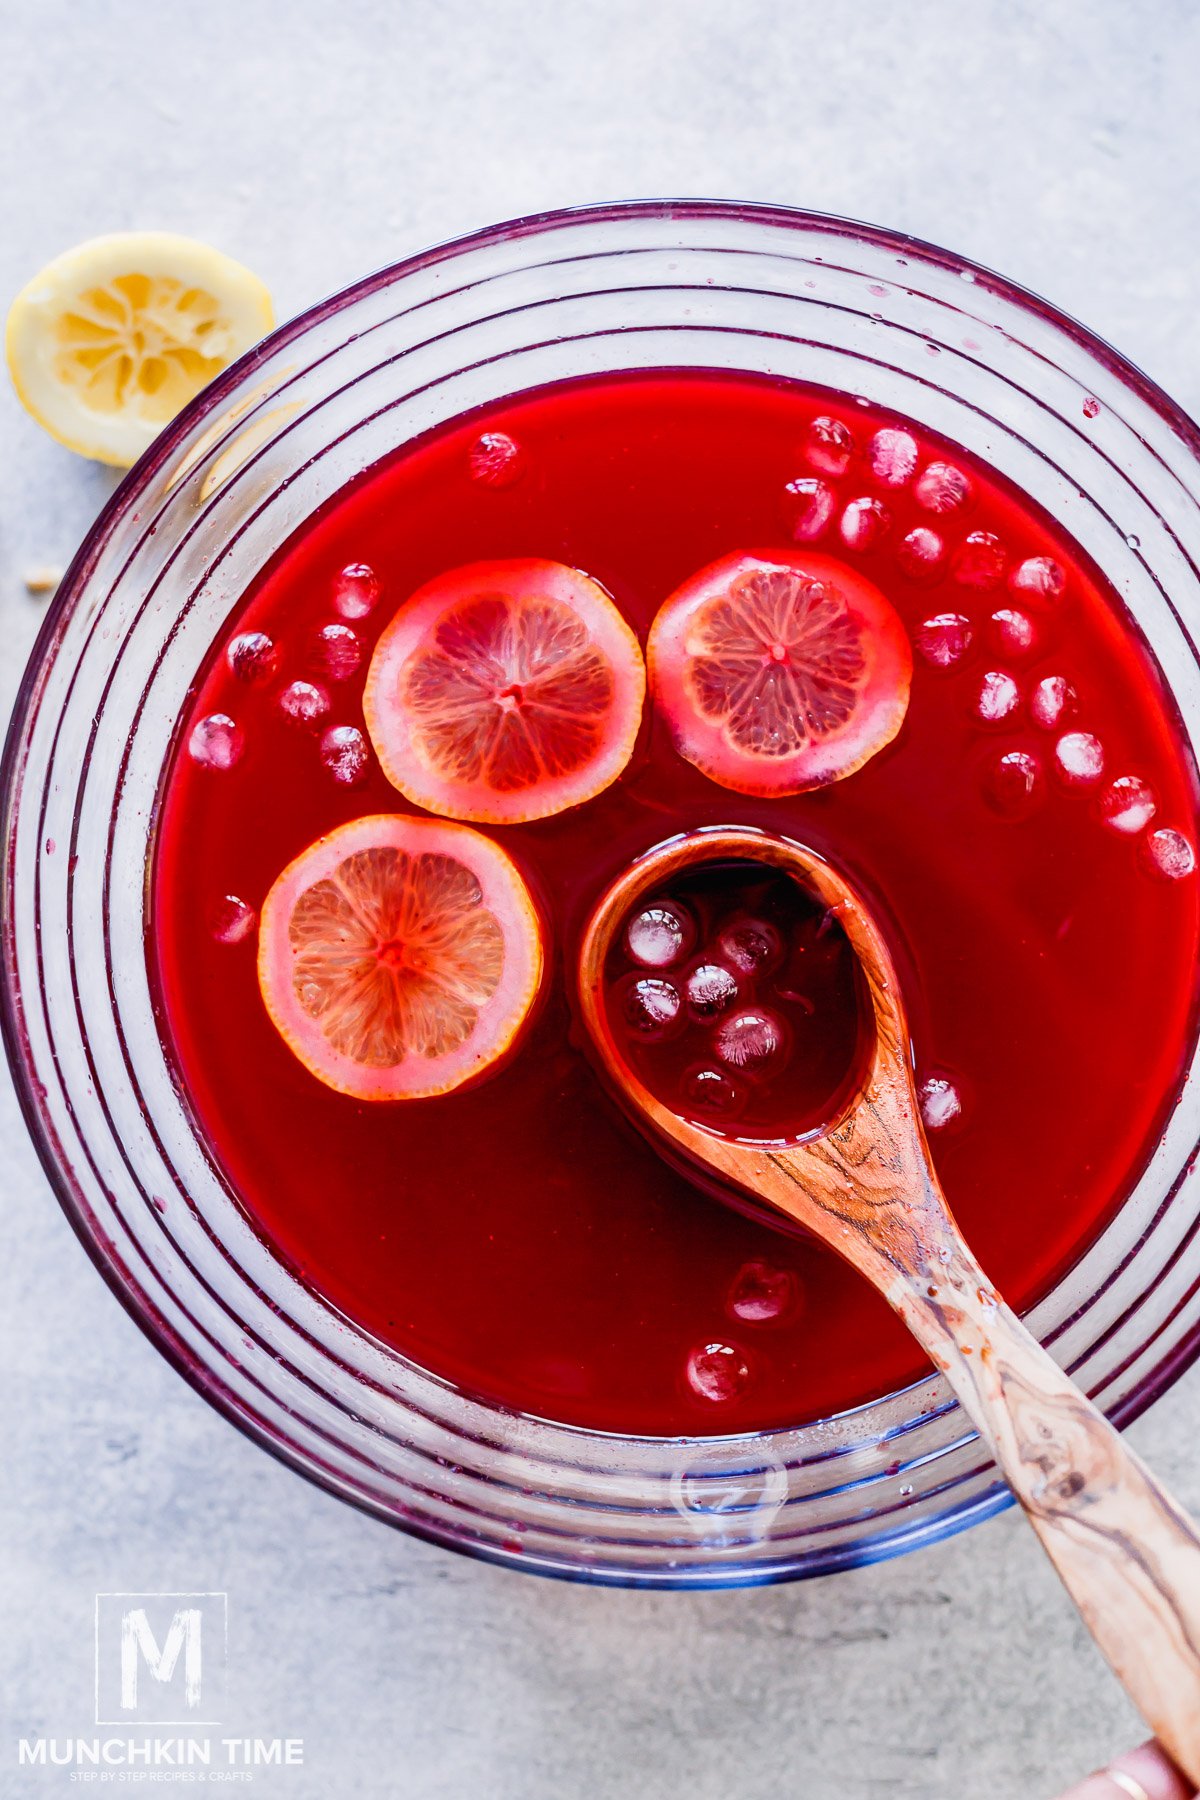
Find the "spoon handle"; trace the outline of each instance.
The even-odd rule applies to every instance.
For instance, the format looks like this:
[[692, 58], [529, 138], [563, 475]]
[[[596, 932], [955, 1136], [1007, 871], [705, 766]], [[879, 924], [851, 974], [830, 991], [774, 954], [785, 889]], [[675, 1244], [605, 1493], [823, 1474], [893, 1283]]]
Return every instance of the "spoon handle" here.
[[939, 1367], [992, 1452], [1105, 1657], [1144, 1717], [1179, 1766], [1200, 1785], [1200, 1539], [1192, 1522], [1088, 1398], [1073, 1383], [996, 1294], [962, 1242], [954, 1240], [943, 1253], [948, 1261], [897, 1278], [888, 1297]]

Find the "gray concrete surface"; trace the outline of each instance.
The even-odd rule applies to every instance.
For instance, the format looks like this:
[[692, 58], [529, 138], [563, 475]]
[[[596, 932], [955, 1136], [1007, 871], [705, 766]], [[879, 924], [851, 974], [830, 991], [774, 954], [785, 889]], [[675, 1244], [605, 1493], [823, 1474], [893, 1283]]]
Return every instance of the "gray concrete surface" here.
[[[666, 192], [754, 197], [812, 205], [906, 228], [1001, 268], [1084, 318], [1200, 412], [1199, 13], [1184, 0], [1035, 5], [1026, 0], [935, 0], [928, 4], [610, 0], [343, 0], [6, 3], [0, 75], [0, 299], [58, 250], [101, 229], [171, 227], [217, 242], [261, 271], [285, 314], [373, 266], [490, 219], [581, 200]], [[16, 1770], [17, 1735], [75, 1735], [91, 1725], [92, 1596], [99, 1589], [228, 1589], [238, 1716], [253, 1735], [305, 1735], [307, 1764], [257, 1784], [298, 1800], [627, 1800], [801, 1797], [805, 1800], [1041, 1800], [1137, 1735], [1137, 1726], [1020, 1523], [1011, 1515], [919, 1557], [814, 1584], [738, 1595], [641, 1596], [534, 1582], [469, 1564], [352, 1515], [241, 1441], [162, 1364], [99, 1283], [57, 1212], [8, 1094], [0, 1102], [4, 1253], [0, 1261], [5, 1453], [0, 1470], [0, 1795], [60, 1785], [66, 1775]], [[65, 561], [112, 483], [41, 436], [5, 391], [0, 397], [0, 687], [8, 704], [39, 619], [20, 577], [30, 565]], [[1192, 1373], [1132, 1434], [1193, 1507], [1200, 1504], [1200, 1374]]]

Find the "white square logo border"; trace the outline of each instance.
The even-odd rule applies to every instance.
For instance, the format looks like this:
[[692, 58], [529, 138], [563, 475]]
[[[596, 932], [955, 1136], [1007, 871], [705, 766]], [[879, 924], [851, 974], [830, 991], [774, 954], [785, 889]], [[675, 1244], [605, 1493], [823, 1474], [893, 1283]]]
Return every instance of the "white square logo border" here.
[[219, 1602], [221, 1628], [219, 1646], [221, 1687], [223, 1691], [228, 1647], [228, 1591], [139, 1591], [98, 1591], [94, 1598], [94, 1679], [95, 1721], [97, 1725], [136, 1725], [190, 1727], [212, 1727], [223, 1723], [219, 1718], [193, 1717], [185, 1719], [142, 1719], [131, 1713], [120, 1719], [101, 1718], [101, 1601], [171, 1601], [178, 1607], [181, 1602]]

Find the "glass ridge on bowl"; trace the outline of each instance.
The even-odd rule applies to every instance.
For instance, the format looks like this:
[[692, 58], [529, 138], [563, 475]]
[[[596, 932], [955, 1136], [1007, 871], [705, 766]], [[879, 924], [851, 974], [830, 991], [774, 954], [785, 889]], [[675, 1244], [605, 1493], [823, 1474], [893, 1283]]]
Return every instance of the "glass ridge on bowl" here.
[[[436, 1542], [532, 1572], [646, 1586], [726, 1586], [821, 1574], [925, 1545], [999, 1510], [1011, 1496], [941, 1380], [933, 1376], [860, 1409], [790, 1430], [704, 1438], [619, 1437], [522, 1415], [473, 1398], [378, 1343], [285, 1270], [242, 1214], [196, 1129], [161, 1039], [147, 952], [148, 871], [161, 778], [196, 676], [253, 576], [317, 508], [365, 469], [439, 423], [559, 379], [618, 370], [720, 368], [799, 378], [896, 410], [990, 464], [1060, 521], [1115, 585], [1164, 673], [1188, 741], [1200, 739], [1200, 433], [1169, 399], [1113, 351], [1042, 301], [963, 259], [888, 232], [819, 214], [688, 200], [603, 206], [515, 221], [437, 248], [370, 277], [287, 324], [219, 379], [164, 432], [105, 508], [58, 592], [24, 681], [5, 753], [4, 1032], [26, 1118], [62, 1207], [106, 1280], [161, 1351], [227, 1417], [294, 1468], [379, 1517]], [[1167, 1126], [1133, 1195], [1027, 1321], [1078, 1381], [1121, 1424], [1133, 1418], [1176, 1378], [1200, 1349], [1200, 1110], [1193, 1057]]]

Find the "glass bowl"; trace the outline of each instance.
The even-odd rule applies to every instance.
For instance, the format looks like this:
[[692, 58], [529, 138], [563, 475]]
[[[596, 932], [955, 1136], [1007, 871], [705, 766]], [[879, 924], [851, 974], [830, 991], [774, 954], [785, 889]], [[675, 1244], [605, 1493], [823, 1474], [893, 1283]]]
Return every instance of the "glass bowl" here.
[[[1116, 586], [1162, 667], [1190, 741], [1200, 735], [1200, 666], [1192, 633], [1200, 616], [1200, 439], [1193, 424], [1126, 361], [1045, 303], [963, 260], [884, 231], [817, 215], [738, 204], [648, 202], [559, 213], [495, 227], [373, 275], [282, 328], [217, 381], [163, 433], [100, 516], [54, 601], [21, 691], [5, 759], [4, 1030], [26, 1117], [65, 1212], [107, 1281], [157, 1346], [220, 1411], [291, 1466], [381, 1518], [445, 1545], [534, 1572], [647, 1586], [733, 1585], [824, 1573], [925, 1545], [996, 1511], [1011, 1498], [941, 1380], [932, 1377], [872, 1404], [795, 1430], [704, 1439], [624, 1437], [562, 1426], [487, 1405], [382, 1347], [285, 1272], [241, 1216], [194, 1128], [160, 1040], [146, 958], [147, 877], [160, 779], [196, 674], [253, 574], [318, 506], [364, 468], [443, 420], [546, 382], [613, 369], [715, 367], [799, 377], [900, 411], [990, 463], [1061, 521]], [[1181, 1373], [1200, 1345], [1200, 1116], [1194, 1060], [1150, 1163], [1129, 1202], [1029, 1317], [1031, 1326], [1116, 1421], [1129, 1421]]]

